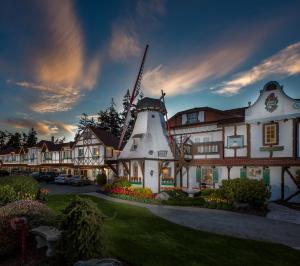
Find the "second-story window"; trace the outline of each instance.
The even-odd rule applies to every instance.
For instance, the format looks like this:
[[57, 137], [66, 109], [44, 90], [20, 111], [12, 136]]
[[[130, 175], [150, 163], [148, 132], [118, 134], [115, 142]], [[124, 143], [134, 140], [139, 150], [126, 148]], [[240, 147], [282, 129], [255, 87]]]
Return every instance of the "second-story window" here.
[[264, 124], [263, 127], [263, 144], [266, 145], [277, 145], [278, 143], [278, 123], [270, 123], [268, 124]]
[[196, 123], [198, 122], [198, 113], [196, 112], [192, 113], [187, 114], [187, 122], [186, 122], [187, 124]]
[[65, 150], [63, 153], [63, 158], [66, 159], [71, 159], [71, 151], [69, 150]]
[[130, 150], [132, 151], [136, 151], [138, 146], [138, 139], [137, 138], [133, 138], [133, 142]]
[[94, 147], [93, 150], [93, 157], [99, 157], [99, 148], [98, 147]]
[[84, 157], [84, 149], [83, 148], [79, 148], [78, 151], [78, 157]]

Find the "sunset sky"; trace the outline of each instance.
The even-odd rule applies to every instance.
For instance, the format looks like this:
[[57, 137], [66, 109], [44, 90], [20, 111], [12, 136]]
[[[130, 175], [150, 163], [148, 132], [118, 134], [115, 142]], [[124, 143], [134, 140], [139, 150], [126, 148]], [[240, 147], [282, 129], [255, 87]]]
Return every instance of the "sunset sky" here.
[[122, 98], [127, 89], [131, 89], [137, 74], [143, 51], [147, 43], [150, 47], [145, 66], [142, 88], [144, 96], [159, 97], [161, 88], [167, 93], [166, 100], [169, 116], [184, 109], [203, 106], [225, 109], [246, 106], [248, 101], [254, 101], [263, 85], [270, 80], [276, 80], [283, 85], [288, 95], [300, 99], [300, 1], [219, 1], [189, 0], [185, 1], [163, 0], [117, 0], [103, 1], [81, 0], [1, 0], [0, 5], [0, 129], [27, 131], [29, 127], [33, 127], [45, 138], [51, 135], [72, 137], [80, 114], [84, 112], [93, 115], [107, 107], [112, 96], [120, 109]]

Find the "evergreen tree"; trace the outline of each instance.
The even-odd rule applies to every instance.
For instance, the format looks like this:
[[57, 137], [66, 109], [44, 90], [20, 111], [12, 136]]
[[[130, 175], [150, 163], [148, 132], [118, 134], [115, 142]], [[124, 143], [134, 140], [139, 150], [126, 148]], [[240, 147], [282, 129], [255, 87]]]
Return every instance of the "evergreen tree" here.
[[9, 133], [7, 144], [7, 146], [11, 146], [15, 148], [20, 148], [22, 144], [22, 135], [18, 132], [17, 132], [13, 134], [11, 133]]
[[7, 132], [3, 131], [0, 131], [0, 151], [5, 149], [8, 136]]
[[88, 115], [86, 113], [82, 113], [82, 114], [80, 118], [78, 126], [77, 124], [78, 128], [78, 134], [79, 134], [88, 126], [96, 127], [97, 126], [95, 120], [94, 122], [94, 118], [90, 119]]
[[[123, 98], [123, 110], [120, 114], [121, 120], [121, 129], [123, 130], [124, 126], [125, 128], [125, 123], [128, 110], [130, 106], [130, 93], [128, 89], [127, 91]], [[131, 107], [130, 110], [131, 117], [130, 118], [128, 125], [123, 141], [124, 142], [126, 143], [128, 139], [129, 139], [132, 133], [134, 125], [134, 121], [135, 121], [134, 115], [135, 107]]]
[[35, 128], [31, 128], [31, 129], [28, 134], [29, 135], [27, 135], [23, 133], [23, 140], [24, 138], [24, 134], [26, 137], [26, 141], [25, 139], [24, 144], [28, 147], [30, 147], [36, 145], [37, 143], [38, 138], [37, 137], [37, 132], [33, 129]]

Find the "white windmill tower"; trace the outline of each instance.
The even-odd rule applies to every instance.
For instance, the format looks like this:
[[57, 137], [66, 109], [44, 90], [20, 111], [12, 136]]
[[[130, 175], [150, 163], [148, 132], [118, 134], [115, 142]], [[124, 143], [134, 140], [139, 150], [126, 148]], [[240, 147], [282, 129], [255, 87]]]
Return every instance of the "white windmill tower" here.
[[[139, 101], [136, 106], [137, 115], [133, 131], [123, 150], [120, 154], [118, 160], [118, 170], [119, 176], [127, 179], [135, 186], [151, 188], [154, 193], [159, 192], [164, 189], [174, 187], [175, 183], [175, 168], [174, 157], [170, 147], [166, 125], [165, 116], [167, 112], [164, 103], [164, 93], [160, 99], [144, 98]], [[135, 99], [139, 93], [145, 59], [149, 45], [147, 45], [142, 61], [139, 73], [137, 78], [131, 95], [130, 106], [132, 106]], [[119, 145], [120, 148], [123, 143], [123, 139], [127, 129], [127, 123], [125, 123]], [[126, 120], [130, 121], [130, 109], [129, 107], [128, 115]]]
[[164, 103], [160, 99], [146, 98], [141, 99], [136, 106], [137, 115], [133, 131], [131, 135], [119, 157], [119, 173], [128, 178], [130, 182], [134, 185], [151, 188], [152, 192], [159, 192], [167, 187], [169, 188], [174, 186], [175, 179], [174, 178], [175, 173], [174, 164], [174, 157], [170, 147], [164, 116], [166, 113], [166, 109]]

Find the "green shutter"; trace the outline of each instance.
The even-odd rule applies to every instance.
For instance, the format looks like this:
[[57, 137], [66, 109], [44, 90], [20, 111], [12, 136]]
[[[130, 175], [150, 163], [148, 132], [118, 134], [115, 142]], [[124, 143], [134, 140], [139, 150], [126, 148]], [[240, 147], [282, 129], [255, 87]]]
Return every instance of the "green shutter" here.
[[219, 179], [218, 170], [217, 168], [213, 168], [213, 183], [218, 183]]
[[270, 170], [269, 168], [265, 168], [263, 171], [263, 180], [265, 185], [269, 185], [270, 183]]
[[196, 180], [197, 182], [201, 182], [202, 175], [202, 171], [201, 167], [197, 167], [196, 170]]
[[247, 178], [247, 174], [246, 167], [245, 169], [244, 167], [240, 169], [240, 178], [242, 179], [246, 179]]

